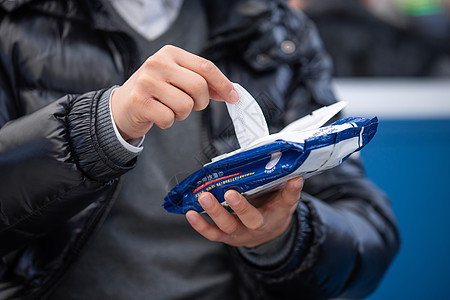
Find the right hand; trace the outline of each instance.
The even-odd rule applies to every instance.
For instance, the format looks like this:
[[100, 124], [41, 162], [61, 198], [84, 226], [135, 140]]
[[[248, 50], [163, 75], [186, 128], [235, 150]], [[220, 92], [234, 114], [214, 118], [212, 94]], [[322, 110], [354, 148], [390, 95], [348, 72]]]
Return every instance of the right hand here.
[[232, 84], [218, 68], [210, 61], [173, 46], [165, 46], [148, 58], [140, 68], [120, 87], [115, 90], [111, 99], [111, 108], [114, 120], [119, 131], [124, 139], [141, 138], [154, 124], [163, 129], [169, 128], [176, 121], [185, 120], [193, 110], [202, 110], [207, 107], [210, 99], [232, 103], [236, 103], [239, 97]]

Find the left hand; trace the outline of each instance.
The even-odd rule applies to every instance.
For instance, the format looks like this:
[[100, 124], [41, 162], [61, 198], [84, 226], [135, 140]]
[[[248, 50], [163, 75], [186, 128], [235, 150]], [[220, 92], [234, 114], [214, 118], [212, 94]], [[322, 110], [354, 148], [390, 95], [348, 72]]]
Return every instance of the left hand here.
[[217, 200], [211, 193], [205, 192], [200, 195], [199, 201], [204, 210], [211, 218], [215, 224], [208, 223], [198, 212], [192, 211], [187, 211], [186, 216], [191, 226], [198, 232], [209, 240], [214, 241], [223, 242], [232, 246], [242, 246], [250, 248], [256, 247], [272, 240], [279, 236], [287, 230], [297, 206], [303, 186], [303, 179], [299, 177], [288, 181], [285, 188], [269, 194], [257, 199], [256, 203], [262, 203], [256, 207], [251, 204], [248, 200], [235, 190], [230, 190], [226, 192], [225, 197], [226, 201], [233, 210], [234, 214], [227, 211]]

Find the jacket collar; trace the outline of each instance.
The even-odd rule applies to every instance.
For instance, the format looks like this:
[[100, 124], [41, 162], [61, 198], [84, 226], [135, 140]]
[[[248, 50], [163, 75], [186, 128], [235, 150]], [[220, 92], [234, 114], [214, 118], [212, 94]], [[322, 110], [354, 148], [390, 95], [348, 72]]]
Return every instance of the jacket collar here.
[[27, 5], [32, 5], [35, 10], [41, 10], [53, 15], [74, 18], [79, 20], [77, 21], [82, 21], [90, 23], [94, 28], [109, 31], [117, 31], [118, 29], [113, 22], [110, 21], [105, 9], [103, 9], [102, 0], [67, 0], [63, 1], [59, 0], [48, 0], [44, 1], [30, 0], [0, 0], [0, 8], [8, 12], [13, 12]]
[[0, 7], [9, 12], [10, 12], [30, 2], [35, 1], [33, 0], [0, 0]]
[[[241, 21], [236, 19], [232, 11], [241, 10], [238, 15], [252, 15], [261, 13], [261, 7], [257, 5], [260, 2], [264, 2], [266, 1], [230, 0], [225, 1], [219, 0], [203, 0], [204, 4], [206, 8], [212, 32], [221, 31], [225, 28], [230, 27], [230, 25], [237, 22]], [[76, 0], [81, 6], [91, 6], [85, 10], [91, 12], [91, 17], [95, 27], [99, 29], [110, 30], [115, 30], [114, 25], [109, 22], [101, 3], [103, 0]], [[12, 12], [29, 3], [39, 1], [33, 0], [0, 0], [0, 7], [8, 12]], [[56, 4], [60, 1], [53, 0]], [[243, 9], [239, 9], [239, 7], [243, 7]]]

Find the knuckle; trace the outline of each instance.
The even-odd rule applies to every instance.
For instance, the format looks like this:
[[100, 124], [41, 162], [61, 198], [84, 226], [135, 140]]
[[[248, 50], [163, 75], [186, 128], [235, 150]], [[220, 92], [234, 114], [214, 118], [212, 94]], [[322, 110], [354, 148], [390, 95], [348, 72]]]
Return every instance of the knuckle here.
[[216, 81], [216, 86], [219, 91], [224, 95], [227, 95], [232, 91], [233, 87], [233, 86], [229, 80], [225, 78], [221, 78]]
[[186, 113], [189, 114], [191, 112], [194, 105], [194, 103], [190, 97], [188, 97], [182, 101], [181, 106], [182, 113]]
[[208, 211], [208, 215], [209, 214], [212, 216], [210, 217], [216, 218], [221, 217], [222, 213], [223, 215], [222, 206], [220, 205], [215, 203]]
[[231, 83], [227, 80], [225, 79], [220, 79], [217, 84], [218, 84], [219, 88], [222, 90], [227, 90], [231, 91], [232, 87]]
[[142, 99], [141, 94], [139, 90], [140, 89], [132, 89], [129, 93], [127, 99], [130, 101], [127, 101], [128, 106], [129, 105], [133, 105], [135, 103], [142, 103]]
[[163, 74], [167, 73], [167, 70], [172, 70], [173, 68], [173, 64], [171, 58], [170, 60], [170, 55], [158, 53], [155, 53], [155, 54], [146, 59], [146, 60], [141, 67], [144, 74], [151, 74], [154, 76], [161, 76], [161, 74]]
[[197, 110], [202, 110], [206, 108], [208, 106], [209, 102], [209, 95], [208, 86], [206, 81], [203, 77], [199, 76], [199, 78], [198, 78], [192, 82], [191, 87], [190, 94], [194, 100], [193, 106], [192, 109]]
[[194, 95], [198, 95], [203, 93], [203, 92], [207, 90], [207, 84], [206, 80], [199, 76], [199, 78], [193, 79], [191, 85], [191, 91]]
[[257, 217], [253, 220], [252, 220], [251, 224], [248, 225], [248, 228], [252, 230], [259, 230], [263, 228], [264, 226], [264, 221], [262, 217]]
[[204, 59], [203, 61], [202, 59], [201, 66], [200, 64], [201, 69], [208, 73], [213, 71], [216, 67], [215, 64], [208, 60]]
[[176, 51], [177, 47], [176, 47], [172, 45], [164, 45], [163, 48], [162, 46], [158, 52], [170, 52], [168, 53]]
[[215, 232], [210, 232], [210, 233], [207, 238], [209, 240], [213, 242], [217, 242], [221, 241], [221, 237], [219, 233], [214, 231]]
[[175, 109], [177, 119], [180, 120], [185, 120], [189, 115], [193, 108], [194, 104], [192, 100], [188, 99], [184, 100], [180, 100]]
[[204, 233], [207, 229], [207, 226], [204, 224], [197, 224], [195, 229], [196, 229], [199, 233], [204, 234]]
[[161, 129], [167, 129], [171, 127], [172, 123], [171, 124], [165, 123], [160, 123], [159, 126]]
[[243, 203], [242, 201], [238, 203], [233, 209], [238, 215], [245, 215], [249, 212], [250, 208], [250, 206], [245, 203]]
[[143, 66], [145, 70], [155, 70], [164, 66], [164, 60], [159, 58], [159, 55], [156, 54], [151, 56], [144, 62]]
[[237, 231], [238, 227], [237, 223], [235, 222], [233, 222], [228, 224], [224, 226], [223, 227], [223, 231], [228, 234], [232, 234]]
[[199, 104], [198, 109], [199, 110], [204, 110], [209, 104], [209, 99], [206, 99], [205, 101]]
[[174, 121], [174, 117], [173, 113], [166, 112], [168, 113], [165, 113], [160, 116], [160, 121], [159, 119], [158, 126], [162, 129], [167, 129], [171, 127]]
[[209, 99], [205, 99], [207, 100], [203, 101], [200, 103], [199, 104], [197, 108], [197, 110], [199, 110], [200, 111], [205, 109], [209, 104]]

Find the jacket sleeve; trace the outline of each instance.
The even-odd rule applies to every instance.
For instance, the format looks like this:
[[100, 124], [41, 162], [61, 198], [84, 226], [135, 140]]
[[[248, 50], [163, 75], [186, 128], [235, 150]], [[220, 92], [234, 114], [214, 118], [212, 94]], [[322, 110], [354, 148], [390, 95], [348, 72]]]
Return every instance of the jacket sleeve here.
[[7, 77], [0, 84], [0, 191], [0, 254], [2, 255], [20, 247], [50, 231], [97, 199], [99, 195], [111, 187], [119, 176], [133, 167], [135, 160], [124, 166], [117, 165], [109, 159], [98, 145], [95, 128], [97, 104], [105, 90], [91, 92], [81, 95], [67, 95], [28, 115], [18, 117], [17, 103], [13, 100], [14, 94], [7, 86]]

